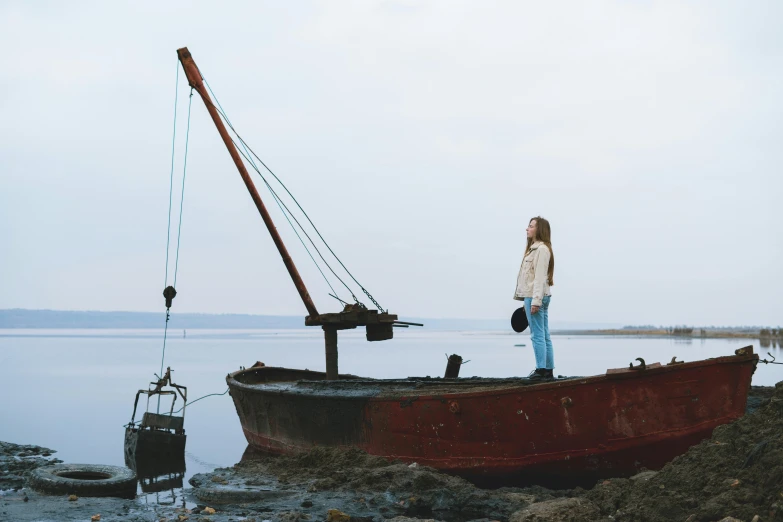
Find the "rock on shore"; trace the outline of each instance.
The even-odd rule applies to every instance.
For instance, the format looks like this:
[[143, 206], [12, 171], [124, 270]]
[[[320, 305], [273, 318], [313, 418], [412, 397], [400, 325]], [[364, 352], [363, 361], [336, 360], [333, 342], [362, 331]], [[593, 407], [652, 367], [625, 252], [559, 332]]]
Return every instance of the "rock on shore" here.
[[601, 482], [585, 495], [600, 509], [604, 519], [611, 515], [616, 521], [663, 522], [678, 520], [693, 522], [717, 521], [729, 516], [743, 521], [750, 522], [757, 516], [763, 521], [783, 520], [783, 382], [779, 382], [760, 403], [756, 411], [730, 424], [720, 426], [714, 430], [712, 437], [690, 448], [688, 452], [676, 458], [657, 473], [648, 475], [643, 481], [622, 479]]
[[18, 489], [24, 487], [24, 474], [28, 471], [46, 465], [63, 462], [53, 457], [54, 450], [33, 445], [21, 445], [0, 441], [0, 491]]

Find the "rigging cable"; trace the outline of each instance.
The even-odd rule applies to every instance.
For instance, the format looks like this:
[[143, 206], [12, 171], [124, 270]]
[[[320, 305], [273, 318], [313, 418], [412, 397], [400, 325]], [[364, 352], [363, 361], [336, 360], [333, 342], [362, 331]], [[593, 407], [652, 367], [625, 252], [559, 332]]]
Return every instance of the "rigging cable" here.
[[[261, 173], [249, 153], [247, 145], [241, 140], [241, 148], [245, 150], [244, 154], [232, 137], [232, 142], [244, 159], [250, 163], [253, 168], [258, 174], [272, 195], [287, 221], [292, 228], [310, 257], [313, 261], [329, 287], [335, 294], [337, 293], [334, 289], [318, 263], [315, 259], [307, 246], [304, 242], [288, 216], [290, 215], [305, 235], [324, 263], [336, 278], [340, 281], [356, 302], [358, 302], [358, 300], [348, 285], [339, 277], [331, 266], [326, 260], [312, 239], [298, 220]], [[210, 103], [225, 121], [238, 138], [240, 137], [223, 109], [219, 101], [206, 80], [204, 78], [204, 82], [218, 105]], [[338, 297], [328, 294], [341, 302], [346, 303]]]
[[[304, 248], [327, 284], [334, 294], [338, 294], [331, 284], [331, 283], [324, 273], [320, 266], [313, 256], [299, 233], [289, 217], [290, 212], [286, 207], [284, 210], [284, 205], [277, 194], [273, 191], [264, 178], [264, 181], [272, 194], [275, 201], [289, 224]], [[256, 165], [252, 162], [252, 158], [250, 158], [250, 162], [254, 169], [258, 172]], [[344, 303], [339, 297], [329, 294], [331, 296]]]
[[[294, 225], [289, 217], [289, 213], [296, 221], [296, 219], [287, 207], [282, 201], [266, 180], [260, 173], [257, 167], [253, 161], [251, 156], [249, 158], [249, 153], [243, 144], [243, 148], [246, 150], [244, 155], [241, 150], [237, 149], [243, 157], [248, 160], [256, 172], [258, 172], [262, 179], [273, 196], [274, 199], [281, 211], [281, 212], [286, 219], [302, 245], [306, 251], [327, 284], [334, 294], [337, 294], [331, 283], [324, 273], [317, 261], [315, 259]], [[346, 303], [334, 295], [328, 294], [343, 303]], [[303, 233], [307, 234], [301, 226], [302, 225], [297, 222]], [[222, 112], [222, 106], [220, 109], [221, 116], [225, 116]], [[232, 143], [236, 146], [236, 142], [232, 139]], [[318, 251], [317, 247], [313, 243], [313, 247]], [[349, 287], [348, 291], [353, 295]], [[331, 269], [324, 259], [324, 261], [331, 270]], [[308, 237], [311, 243], [313, 241]], [[344, 286], [346, 284], [343, 282]]]
[[[238, 149], [239, 153], [251, 164], [271, 193], [283, 212], [284, 215], [295, 232], [299, 236], [288, 217], [290, 215], [305, 235], [327, 267], [333, 274], [345, 287], [357, 303], [359, 302], [354, 293], [346, 283], [335, 272], [323, 256], [318, 248], [312, 239], [296, 217], [278, 195], [274, 190], [266, 179], [260, 172], [258, 168], [254, 165], [251, 158]], [[315, 260], [306, 245], [302, 242], [311, 259]], [[325, 276], [316, 261], [316, 265], [321, 273]], [[338, 296], [336, 300], [344, 302]], [[327, 280], [327, 282], [334, 293], [334, 290]], [[232, 143], [236, 146], [236, 142], [232, 139]]]
[[234, 131], [238, 138], [248, 149], [252, 154], [279, 183], [289, 195], [306, 218], [316, 233], [332, 255], [338, 262], [355, 283], [359, 286], [362, 291], [375, 305], [380, 312], [385, 312], [381, 306], [366, 289], [353, 275], [335, 253], [323, 237], [320, 232], [312, 221], [309, 216], [286, 186], [277, 176], [255, 153], [246, 143], [239, 134]]
[[[167, 235], [165, 277], [164, 284], [165, 288], [163, 294], [166, 300], [166, 315], [161, 360], [160, 374], [156, 377], [162, 379], [165, 359], [168, 323], [170, 319], [170, 309], [173, 299], [176, 295], [176, 289], [178, 270], [178, 263], [181, 240], [181, 230], [184, 205], [184, 196], [187, 167], [187, 161], [193, 90], [191, 89], [189, 97], [185, 147], [179, 216], [173, 286], [168, 286], [171, 220], [173, 187], [173, 178], [175, 154], [177, 109], [178, 103], [178, 88], [179, 66], [178, 61], [175, 89], [174, 124], [172, 143], [172, 154], [170, 178], [170, 188]], [[160, 402], [160, 397], [158, 397], [157, 406], [157, 411], [159, 414]]]
[[[353, 275], [334, 252], [310, 218], [309, 216], [299, 203], [295, 197], [280, 179], [251, 148], [238, 133], [231, 123], [227, 116], [223, 110], [217, 97], [214, 93], [209, 85], [208, 81], [204, 77], [204, 82], [213, 98], [214, 98], [218, 106], [213, 105], [237, 137], [242, 144], [264, 167], [277, 181], [284, 189], [292, 199], [311, 225], [318, 236], [332, 255], [356, 284], [358, 285], [365, 294], [376, 306], [380, 312], [384, 312], [383, 308]], [[250, 161], [256, 171], [262, 178], [269, 188], [272, 190], [268, 183], [255, 165], [254, 162]], [[335, 276], [342, 281], [327, 263], [327, 265]], [[300, 223], [300, 228], [303, 230]], [[342, 283], [347, 287], [344, 282]], [[355, 296], [352, 297], [356, 300]]]
[[[170, 180], [169, 206], [168, 213], [167, 236], [165, 269], [164, 288], [164, 295], [168, 288], [168, 276], [170, 243], [170, 237], [172, 202], [173, 188], [173, 180], [175, 156], [176, 132], [178, 97], [179, 64], [177, 61], [176, 68], [175, 91], [174, 116], [171, 159]], [[167, 334], [167, 328], [170, 317], [169, 307], [167, 307], [166, 312], [160, 374], [159, 379], [162, 378], [165, 353]], [[159, 414], [160, 402], [160, 396], [158, 399], [157, 412]]]
[[166, 259], [164, 288], [168, 286], [169, 247], [170, 243], [170, 235], [171, 215], [172, 205], [173, 183], [174, 166], [175, 156], [176, 130], [177, 115], [178, 91], [179, 63], [177, 63], [175, 86], [174, 120], [173, 128], [172, 147], [171, 159], [170, 182], [169, 207], [168, 216], [167, 236]]
[[[322, 275], [330, 288], [336, 295], [336, 292], [323, 272], [307, 246], [288, 217], [290, 215], [305, 235], [319, 256], [327, 267], [332, 273], [343, 285], [357, 303], [360, 303], [351, 289], [339, 275], [335, 271], [324, 257], [320, 250], [294, 214], [282, 200], [263, 175], [256, 165], [252, 158], [245, 142], [241, 141], [241, 148], [233, 138], [231, 138], [232, 142], [243, 157], [254, 169], [267, 187], [300, 241]], [[204, 81], [215, 100], [218, 106], [212, 105], [218, 112], [237, 137], [241, 140], [238, 134], [219, 102], [206, 81]], [[330, 295], [342, 303], [346, 302], [338, 297], [330, 294]]]
[[188, 151], [189, 139], [189, 133], [193, 93], [193, 89], [192, 87], [189, 96], [188, 115], [186, 137], [185, 146], [183, 172], [180, 207], [178, 230], [174, 278], [173, 286], [176, 288], [178, 268], [178, 260], [179, 256], [181, 232], [182, 218], [184, 203], [184, 196], [186, 175]]

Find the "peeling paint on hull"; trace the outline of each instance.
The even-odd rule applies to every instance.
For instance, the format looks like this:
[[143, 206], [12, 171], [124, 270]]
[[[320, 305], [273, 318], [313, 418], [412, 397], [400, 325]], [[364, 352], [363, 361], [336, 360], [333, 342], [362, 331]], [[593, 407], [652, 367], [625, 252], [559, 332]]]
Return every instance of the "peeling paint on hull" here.
[[324, 381], [324, 373], [271, 367], [250, 368], [226, 377], [247, 441], [255, 448], [274, 453], [292, 453], [318, 446], [356, 446], [371, 454], [413, 462], [477, 479], [536, 477], [540, 484], [542, 478], [619, 476], [635, 474], [642, 468], [657, 469], [710, 434], [714, 428], [744, 415], [748, 392], [758, 356], [751, 353], [665, 366], [653, 364], [642, 370], [624, 369], [610, 370], [604, 375], [533, 384], [525, 379], [434, 379], [374, 380], [342, 375], [339, 381]]

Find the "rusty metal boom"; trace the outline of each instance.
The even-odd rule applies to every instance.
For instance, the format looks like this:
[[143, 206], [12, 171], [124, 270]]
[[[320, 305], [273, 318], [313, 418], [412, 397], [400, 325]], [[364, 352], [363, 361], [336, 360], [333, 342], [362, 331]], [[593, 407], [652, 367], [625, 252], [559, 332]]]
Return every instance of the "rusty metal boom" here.
[[368, 341], [380, 341], [393, 338], [393, 326], [421, 325], [417, 323], [406, 323], [397, 321], [397, 316], [382, 310], [368, 310], [362, 303], [347, 304], [341, 312], [335, 313], [319, 314], [300, 275], [281, 238], [248, 172], [246, 167], [207, 90], [200, 72], [187, 48], [183, 46], [177, 53], [190, 86], [200, 95], [252, 198], [267, 227], [300, 296], [309, 314], [305, 319], [305, 326], [320, 326], [324, 330], [326, 363], [326, 377], [329, 381], [338, 379], [337, 331], [362, 326], [366, 327], [366, 337]]
[[176, 51], [190, 86], [198, 92], [205, 104], [207, 109], [243, 180], [278, 250], [300, 296], [310, 316], [319, 316], [318, 312], [300, 275], [281, 238], [236, 148], [223, 122], [204, 85], [202, 77], [188, 49], [184, 47]]

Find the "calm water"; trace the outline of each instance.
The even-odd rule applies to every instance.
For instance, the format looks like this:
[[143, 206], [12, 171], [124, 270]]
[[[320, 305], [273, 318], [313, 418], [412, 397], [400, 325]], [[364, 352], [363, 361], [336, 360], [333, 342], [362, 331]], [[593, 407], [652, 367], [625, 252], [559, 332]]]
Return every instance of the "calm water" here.
[[[123, 450], [124, 425], [130, 420], [135, 392], [153, 380], [161, 361], [162, 331], [142, 330], [0, 330], [0, 440], [48, 447], [58, 451], [57, 456], [66, 462], [124, 465]], [[462, 367], [461, 376], [525, 376], [534, 366], [529, 335], [485, 332], [429, 332], [411, 329], [395, 331], [395, 340], [372, 343], [364, 341], [363, 331], [340, 332], [340, 372], [378, 378], [432, 375], [441, 377], [447, 362], [446, 354], [457, 353], [470, 362]], [[174, 382], [187, 386], [190, 400], [226, 389], [225, 376], [229, 372], [261, 360], [268, 365], [324, 370], [323, 339], [320, 330], [230, 331], [189, 330], [184, 340], [180, 330], [169, 334], [165, 364], [174, 368]], [[626, 367], [635, 357], [666, 363], [674, 356], [686, 361], [730, 354], [751, 341], [714, 339], [686, 342], [669, 339], [553, 336], [557, 374], [588, 375], [604, 373], [607, 368]], [[188, 407], [185, 422], [187, 434], [187, 476], [238, 462], [246, 445], [231, 399], [226, 395], [207, 398]], [[759, 364], [753, 379], [755, 385], [771, 385], [783, 379], [783, 366]], [[753, 348], [764, 358], [768, 351], [783, 361], [781, 348], [760, 348], [756, 340]]]

